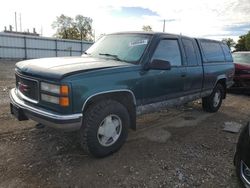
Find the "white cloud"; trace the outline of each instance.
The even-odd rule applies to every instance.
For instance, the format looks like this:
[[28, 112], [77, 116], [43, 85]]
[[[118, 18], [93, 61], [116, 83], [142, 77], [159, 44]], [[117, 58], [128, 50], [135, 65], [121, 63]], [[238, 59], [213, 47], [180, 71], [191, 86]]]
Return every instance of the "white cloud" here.
[[[166, 22], [166, 32], [175, 33], [181, 33], [185, 35], [202, 37], [203, 36], [212, 36], [212, 38], [218, 38], [225, 36], [232, 36], [230, 32], [225, 30], [225, 27], [241, 24], [250, 23], [250, 0], [194, 0], [190, 1], [182, 0], [156, 0], [152, 1], [138, 0], [107, 0], [103, 1], [99, 0], [90, 0], [50, 1], [46, 0], [42, 1], [22, 0], [7, 0], [4, 5], [0, 7], [0, 29], [11, 24], [14, 25], [14, 12], [22, 13], [22, 21], [23, 29], [37, 27], [38, 33], [43, 26], [43, 34], [50, 37], [55, 31], [52, 30], [51, 25], [57, 16], [63, 13], [69, 16], [73, 17], [78, 14], [91, 17], [94, 20], [93, 25], [97, 35], [103, 33], [107, 33], [119, 31], [136, 30], [141, 30], [143, 25], [151, 25], [154, 31], [162, 31], [163, 19], [169, 20], [173, 19], [175, 21]], [[111, 13], [115, 10], [121, 10], [121, 7], [140, 7], [149, 9], [157, 13], [160, 16], [124, 17], [114, 17]]]

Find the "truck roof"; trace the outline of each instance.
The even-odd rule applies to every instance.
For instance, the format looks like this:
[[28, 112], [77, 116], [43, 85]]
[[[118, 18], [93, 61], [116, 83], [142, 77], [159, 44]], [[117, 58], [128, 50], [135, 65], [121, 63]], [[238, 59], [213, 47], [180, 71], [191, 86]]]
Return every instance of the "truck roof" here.
[[184, 37], [191, 38], [199, 40], [206, 40], [218, 42], [222, 42], [221, 41], [205, 38], [200, 38], [192, 37], [180, 34], [176, 34], [163, 32], [158, 32], [148, 31], [150, 32], [146, 31], [127, 31], [125, 32], [121, 32], [111, 33], [108, 35], [117, 34], [142, 34], [146, 35], [144, 34], [149, 35], [166, 35], [178, 37], [180, 36]]
[[[152, 32], [138, 31], [130, 31], [126, 32], [121, 32], [111, 33], [111, 35], [114, 34], [142, 34], [146, 35], [144, 34], [149, 35], [165, 35], [174, 36], [178, 36], [176, 37], [181, 36], [187, 37], [189, 36], [180, 35], [182, 34], [177, 34], [162, 32], [156, 32], [150, 31]], [[191, 38], [190, 36], [189, 38]]]

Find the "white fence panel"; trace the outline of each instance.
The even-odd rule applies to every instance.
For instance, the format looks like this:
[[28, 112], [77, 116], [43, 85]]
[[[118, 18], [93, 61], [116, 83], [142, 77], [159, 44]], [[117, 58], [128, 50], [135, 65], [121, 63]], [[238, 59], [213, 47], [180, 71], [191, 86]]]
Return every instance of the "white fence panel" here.
[[48, 40], [32, 38], [27, 38], [26, 43], [26, 47], [28, 48], [32, 48], [47, 49], [55, 50], [56, 49], [55, 40]]
[[19, 47], [23, 48], [25, 44], [24, 43], [24, 38], [22, 37], [12, 37], [4, 36], [0, 35], [0, 44], [1, 46], [14, 47]]
[[51, 57], [55, 57], [55, 51], [47, 50], [40, 50], [28, 49], [27, 51], [27, 55], [29, 58], [30, 59], [36, 58]]
[[0, 58], [17, 59], [28, 59], [48, 57], [67, 56], [79, 56], [93, 44], [90, 42], [76, 40], [54, 39], [56, 38], [41, 37], [22, 35], [4, 33], [0, 33]]
[[25, 50], [23, 49], [6, 48], [5, 48], [0, 48], [0, 58], [7, 59], [11, 58], [16, 59], [25, 59]]

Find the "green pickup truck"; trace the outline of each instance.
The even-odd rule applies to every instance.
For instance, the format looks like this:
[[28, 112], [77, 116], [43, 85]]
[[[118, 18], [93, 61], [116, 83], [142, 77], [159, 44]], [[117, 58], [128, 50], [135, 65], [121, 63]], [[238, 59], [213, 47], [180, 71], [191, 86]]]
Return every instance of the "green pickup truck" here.
[[118, 150], [126, 140], [129, 128], [136, 130], [136, 115], [156, 111], [166, 107], [180, 105], [187, 102], [202, 98], [202, 104], [204, 111], [215, 112], [220, 108], [222, 101], [226, 96], [226, 88], [232, 85], [234, 72], [233, 60], [229, 49], [226, 44], [213, 40], [192, 38], [184, 36], [164, 33], [144, 32], [125, 32], [107, 35], [103, 37], [94, 44], [80, 57], [49, 58], [21, 61], [15, 65], [16, 87], [10, 91], [10, 104], [11, 112], [19, 120], [32, 119], [42, 124], [60, 129], [75, 130], [79, 132], [81, 145], [88, 152], [97, 157], [104, 157]]

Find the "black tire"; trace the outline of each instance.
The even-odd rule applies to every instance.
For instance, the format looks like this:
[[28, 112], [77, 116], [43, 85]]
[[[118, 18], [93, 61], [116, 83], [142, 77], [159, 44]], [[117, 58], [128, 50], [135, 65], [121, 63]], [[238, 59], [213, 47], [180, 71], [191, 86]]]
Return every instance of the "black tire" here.
[[241, 131], [240, 135], [238, 139], [235, 156], [234, 159], [234, 164], [236, 169], [236, 174], [240, 183], [243, 186], [241, 187], [245, 187], [243, 182], [242, 179], [241, 175], [241, 171], [245, 171], [242, 168], [242, 163], [243, 161], [246, 165], [246, 162], [249, 166], [250, 147], [249, 143], [250, 143], [250, 127], [249, 121], [248, 123]]
[[240, 162], [240, 158], [238, 153], [236, 153], [235, 156], [234, 160], [235, 170], [237, 176], [240, 180], [240, 173], [241, 167]]
[[[205, 109], [205, 111], [213, 113], [213, 112], [217, 112], [221, 105], [224, 94], [225, 96], [225, 91], [224, 87], [220, 84], [218, 83], [215, 87], [213, 91], [210, 96], [202, 98], [202, 106], [204, 111]], [[219, 94], [219, 98], [218, 96]], [[215, 101], [216, 99], [216, 103]]]
[[[116, 101], [112, 100], [104, 100], [90, 106], [87, 110], [83, 115], [83, 122], [82, 126], [80, 130], [80, 140], [82, 148], [87, 152], [91, 154], [96, 157], [104, 157], [109, 155], [119, 150], [125, 142], [127, 138], [128, 132], [128, 128], [130, 123], [130, 119], [129, 114], [126, 108], [120, 103]], [[100, 127], [103, 127], [107, 117], [113, 118], [117, 118], [119, 129], [118, 128], [119, 136], [117, 134], [114, 140], [111, 136], [105, 144], [111, 141], [112, 145], [103, 145], [104, 143], [101, 139], [101, 134], [99, 134]], [[117, 132], [117, 128], [118, 127], [114, 128], [113, 120], [111, 120], [113, 125], [113, 130], [116, 135]], [[108, 125], [110, 128], [110, 122], [104, 125]], [[103, 136], [107, 139], [109, 137]]]
[[241, 161], [238, 153], [237, 155], [236, 153], [235, 158], [235, 162], [234, 160], [235, 166], [235, 172], [238, 179], [237, 180], [238, 184], [239, 183], [240, 188], [244, 188], [245, 187], [243, 181], [242, 183], [240, 173], [241, 169], [241, 165], [240, 162], [241, 164], [240, 160]]

